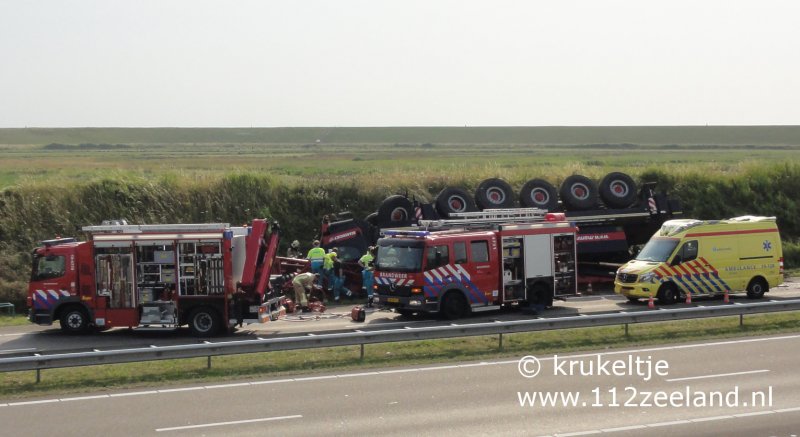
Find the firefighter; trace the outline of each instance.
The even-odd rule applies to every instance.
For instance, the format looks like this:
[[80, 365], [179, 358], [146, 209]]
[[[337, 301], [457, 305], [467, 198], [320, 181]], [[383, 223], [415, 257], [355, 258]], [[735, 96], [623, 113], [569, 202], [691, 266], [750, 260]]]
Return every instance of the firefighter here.
[[314, 273], [322, 273], [324, 259], [326, 254], [324, 249], [320, 247], [320, 240], [313, 240], [313, 246], [308, 252], [306, 257], [310, 260], [311, 270]]
[[300, 249], [300, 244], [298, 240], [294, 240], [291, 244], [291, 245], [287, 250], [287, 257], [290, 258], [302, 258], [302, 252]]
[[292, 282], [295, 298], [295, 302], [302, 312], [310, 312], [307, 303], [306, 292], [310, 292], [314, 284], [319, 278], [319, 273], [306, 272], [296, 275]]
[[362, 268], [362, 276], [363, 284], [367, 297], [367, 307], [372, 307], [373, 287], [373, 263], [375, 250], [375, 246], [370, 246], [365, 254], [359, 259], [358, 263]]
[[[332, 275], [332, 285], [335, 303], [339, 301], [342, 289], [345, 289], [344, 284], [344, 274], [341, 261], [338, 258], [337, 252], [333, 251], [329, 255], [332, 262], [332, 266], [331, 271]], [[353, 294], [347, 287], [346, 292], [346, 296], [349, 297]]]

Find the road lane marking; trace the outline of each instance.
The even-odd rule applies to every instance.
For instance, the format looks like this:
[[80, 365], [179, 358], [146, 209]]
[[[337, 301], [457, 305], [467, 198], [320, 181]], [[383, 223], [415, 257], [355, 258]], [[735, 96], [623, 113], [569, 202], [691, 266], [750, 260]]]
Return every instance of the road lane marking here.
[[771, 370], [765, 369], [761, 369], [763, 370], [758, 370], [737, 372], [720, 374], [715, 374], [709, 375], [688, 377], [667, 379], [664, 381], [669, 382], [703, 379], [732, 376], [761, 373], [769, 372]]
[[303, 415], [295, 415], [291, 416], [285, 416], [264, 418], [234, 421], [222, 422], [203, 424], [183, 426], [164, 428], [155, 429], [156, 432], [161, 432], [193, 429], [213, 427], [233, 425], [253, 423], [283, 420], [303, 418]]
[[[590, 357], [639, 353], [687, 349], [712, 346], [720, 346], [736, 344], [780, 340], [791, 340], [800, 338], [800, 334], [784, 336], [724, 341], [708, 343], [699, 343], [684, 345], [678, 345], [637, 349], [569, 355], [562, 357], [566, 359], [585, 358]], [[409, 368], [405, 368], [372, 372], [362, 372], [361, 376], [376, 376], [404, 373], [445, 370], [449, 369], [474, 367], [479, 364], [472, 363], [466, 364]], [[286, 383], [302, 381], [309, 381], [339, 378], [347, 374], [327, 375], [308, 377], [289, 378], [273, 380], [252, 381], [241, 385], [255, 385]], [[110, 397], [116, 397], [166, 393], [193, 390], [205, 390], [215, 387], [214, 385], [147, 391], [104, 395]], [[519, 359], [481, 362], [481, 366], [512, 365], [519, 365]], [[64, 401], [73, 399], [70, 398], [34, 401], [27, 403], [43, 403]], [[541, 361], [553, 361], [553, 356], [539, 358]], [[6, 406], [24, 405], [26, 403], [10, 403]], [[784, 412], [794, 411], [790, 409]]]

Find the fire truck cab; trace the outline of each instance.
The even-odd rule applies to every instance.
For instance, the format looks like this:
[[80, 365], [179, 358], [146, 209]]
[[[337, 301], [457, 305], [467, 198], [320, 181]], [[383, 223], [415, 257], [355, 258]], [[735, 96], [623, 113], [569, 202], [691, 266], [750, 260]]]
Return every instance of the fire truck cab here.
[[374, 262], [375, 293], [373, 302], [384, 308], [391, 308], [402, 315], [418, 312], [439, 313], [452, 320], [473, 312], [496, 309], [506, 306], [531, 306], [539, 310], [551, 306], [554, 299], [577, 294], [576, 249], [576, 227], [564, 220], [563, 214], [547, 214], [542, 210], [529, 208], [463, 213], [455, 220], [422, 221], [419, 227], [384, 231], [384, 237], [378, 240], [376, 258]]

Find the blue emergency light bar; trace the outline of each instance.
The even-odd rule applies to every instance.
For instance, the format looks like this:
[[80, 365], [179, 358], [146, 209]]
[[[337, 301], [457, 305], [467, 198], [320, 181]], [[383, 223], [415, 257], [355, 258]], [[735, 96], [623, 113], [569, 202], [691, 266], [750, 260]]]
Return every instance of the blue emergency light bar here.
[[429, 231], [402, 230], [401, 230], [387, 230], [383, 231], [384, 236], [390, 237], [405, 236], [424, 237], [430, 235]]

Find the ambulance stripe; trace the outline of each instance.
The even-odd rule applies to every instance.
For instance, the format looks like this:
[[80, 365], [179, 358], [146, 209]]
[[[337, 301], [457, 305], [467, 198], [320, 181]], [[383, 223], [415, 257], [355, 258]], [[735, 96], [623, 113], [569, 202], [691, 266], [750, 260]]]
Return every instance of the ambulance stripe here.
[[[682, 270], [689, 272], [689, 278], [693, 284], [699, 284], [698, 288], [702, 293], [713, 294], [713, 290], [710, 288], [706, 282], [702, 280], [697, 270], [695, 270], [690, 261], [682, 265]], [[688, 271], [691, 270], [691, 272]]]
[[676, 266], [671, 269], [676, 273], [676, 277], [683, 286], [684, 291], [690, 293], [694, 294], [698, 294], [699, 292], [695, 290], [694, 286], [685, 277], [689, 273], [684, 274], [682, 270], [677, 267], [681, 266]]
[[696, 280], [700, 281], [704, 286], [710, 294], [716, 293], [712, 287], [719, 289], [718, 285], [713, 281], [711, 280], [709, 275], [707, 274], [698, 260], [694, 260], [687, 263], [687, 265], [692, 271]]

